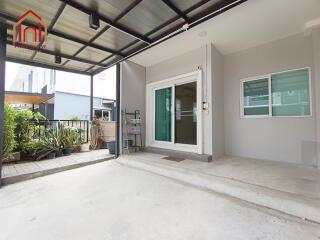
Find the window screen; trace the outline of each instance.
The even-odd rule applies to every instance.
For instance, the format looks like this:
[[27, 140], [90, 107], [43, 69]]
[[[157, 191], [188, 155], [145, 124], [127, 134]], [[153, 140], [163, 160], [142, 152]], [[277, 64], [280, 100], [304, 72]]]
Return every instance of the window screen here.
[[284, 73], [276, 74], [271, 75], [272, 104], [272, 116], [301, 116], [310, 115], [310, 103], [309, 80], [309, 72], [307, 68], [302, 70], [297, 70]]

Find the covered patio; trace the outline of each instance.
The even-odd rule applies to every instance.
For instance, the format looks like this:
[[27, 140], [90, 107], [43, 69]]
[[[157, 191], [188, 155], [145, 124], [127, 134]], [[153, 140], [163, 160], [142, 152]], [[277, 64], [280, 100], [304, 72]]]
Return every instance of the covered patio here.
[[[81, 74], [90, 75], [90, 119], [92, 119], [94, 110], [93, 101], [93, 94], [94, 76], [113, 66], [117, 65], [117, 98], [116, 157], [120, 152], [120, 71], [119, 63], [132, 57], [158, 44], [171, 38], [247, 1], [245, 0], [204, 0], [186, 2], [165, 0], [161, 1], [147, 1], [140, 0], [117, 2], [98, 0], [94, 5], [91, 1], [61, 0], [50, 1], [46, 0], [37, 1], [31, 0], [16, 1], [5, 0], [0, 2], [0, 79], [4, 79], [0, 85], [0, 128], [3, 129], [3, 110], [5, 94], [5, 61]], [[4, 131], [0, 132], [0, 147], [2, 156]], [[0, 171], [2, 165], [2, 161], [0, 161]]]
[[165, 154], [141, 153], [121, 156], [116, 161], [125, 166], [136, 168], [198, 187], [211, 191], [217, 192], [261, 206], [314, 222], [320, 224], [320, 171], [315, 168], [311, 168], [288, 163], [281, 163], [273, 161], [227, 156], [211, 162], [203, 162], [191, 160], [187, 158], [179, 158], [171, 157]]

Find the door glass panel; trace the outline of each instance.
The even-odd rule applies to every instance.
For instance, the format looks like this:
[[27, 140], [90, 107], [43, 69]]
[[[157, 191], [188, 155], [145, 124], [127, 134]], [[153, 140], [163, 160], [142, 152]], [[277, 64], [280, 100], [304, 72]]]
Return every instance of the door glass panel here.
[[171, 140], [171, 116], [172, 116], [171, 112], [172, 92], [172, 88], [170, 87], [171, 88], [160, 89], [155, 91], [155, 140], [162, 141], [166, 141], [170, 142]]
[[175, 86], [175, 143], [189, 144], [196, 145], [197, 143], [197, 115], [196, 117], [197, 109], [197, 89], [196, 82], [189, 83]]

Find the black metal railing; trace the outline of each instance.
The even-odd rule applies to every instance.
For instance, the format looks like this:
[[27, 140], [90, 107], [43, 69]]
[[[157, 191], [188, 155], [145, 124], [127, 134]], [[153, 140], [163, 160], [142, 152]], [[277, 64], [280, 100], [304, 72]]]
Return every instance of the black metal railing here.
[[89, 121], [87, 120], [41, 120], [35, 121], [33, 120], [30, 128], [29, 133], [32, 137], [33, 140], [38, 139], [48, 131], [51, 130], [59, 130], [62, 126], [67, 127], [72, 127], [78, 130], [81, 139], [83, 143], [88, 143], [89, 139]]

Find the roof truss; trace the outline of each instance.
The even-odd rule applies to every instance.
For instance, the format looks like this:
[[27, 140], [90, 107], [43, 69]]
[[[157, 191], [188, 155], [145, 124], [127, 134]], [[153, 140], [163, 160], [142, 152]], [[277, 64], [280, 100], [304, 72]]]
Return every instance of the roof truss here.
[[[7, 56], [6, 60], [14, 62], [41, 67], [90, 75], [94, 75], [112, 66], [154, 46], [182, 32], [182, 26], [186, 24], [191, 28], [248, 0], [195, 0], [193, 5], [185, 6], [185, 8], [181, 8], [182, 1], [168, 0], [161, 0], [162, 4], [168, 9], [162, 9], [169, 16], [164, 16], [154, 27], [145, 32], [123, 23], [128, 19], [131, 24], [131, 19], [140, 18], [142, 17], [134, 11], [141, 11], [141, 4], [155, 4], [160, 4], [158, 0], [133, 0], [125, 7], [113, 18], [105, 16], [96, 9], [85, 4], [78, 0], [51, 0], [60, 2], [59, 7], [55, 10], [48, 26], [48, 36], [53, 36], [56, 41], [67, 41], [78, 45], [78, 49], [71, 54], [69, 54], [58, 49], [51, 50], [38, 48], [34, 49], [30, 57], [26, 59], [14, 56]], [[103, 24], [97, 32], [89, 38], [85, 39], [75, 34], [71, 34], [56, 28], [59, 20], [63, 15], [67, 8], [72, 8], [80, 13], [88, 16], [92, 13], [95, 13]], [[0, 10], [0, 22], [3, 18], [8, 29], [12, 28], [13, 23], [18, 21], [19, 17], [12, 12]], [[54, 56], [58, 55], [63, 58], [63, 62], [59, 65], [52, 63], [37, 61], [38, 54], [43, 54], [46, 56]], [[103, 36], [116, 32], [112, 43], [116, 46], [118, 42], [125, 43], [120, 47], [112, 47], [103, 43]], [[7, 46], [13, 46], [12, 34], [8, 34]], [[91, 58], [85, 57], [85, 53], [89, 51], [98, 54]], [[34, 23], [25, 20], [24, 25], [36, 27]], [[104, 4], [112, 4], [105, 0], [97, 0], [101, 6]], [[71, 68], [69, 63], [79, 64], [80, 68]], [[36, 0], [30, 0], [30, 8], [34, 7]], [[148, 11], [148, 13], [154, 21], [159, 20]], [[150, 23], [146, 17], [146, 22], [144, 27], [149, 27]], [[41, 46], [42, 42], [37, 45]], [[118, 35], [121, 36], [118, 40]]]

